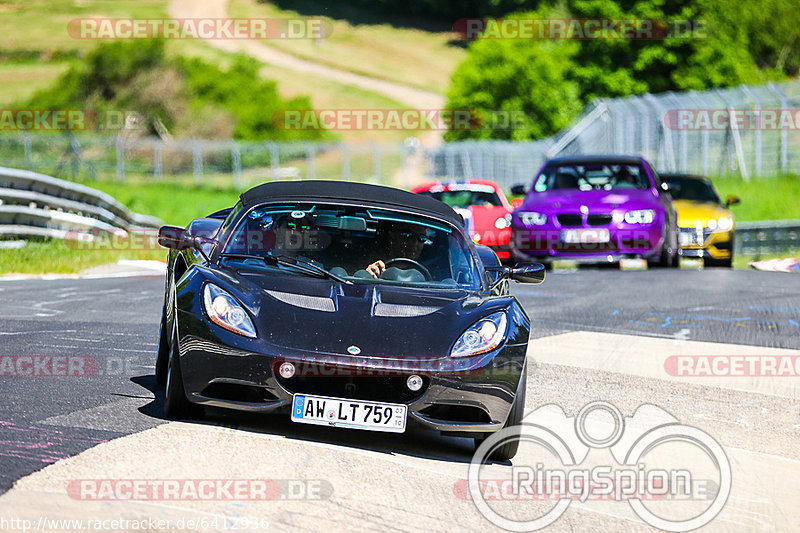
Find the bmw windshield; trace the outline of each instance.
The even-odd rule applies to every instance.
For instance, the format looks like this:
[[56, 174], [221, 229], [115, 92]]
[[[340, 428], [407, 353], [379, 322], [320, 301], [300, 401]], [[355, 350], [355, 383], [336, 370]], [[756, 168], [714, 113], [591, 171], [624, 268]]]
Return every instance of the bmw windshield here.
[[534, 182], [533, 188], [537, 193], [557, 189], [569, 189], [585, 191], [592, 190], [631, 189], [649, 189], [650, 181], [643, 167], [637, 164], [622, 164], [600, 163], [598, 164], [585, 164], [549, 166], [543, 170]]
[[313, 204], [275, 206], [265, 205], [254, 207], [238, 222], [220, 256], [220, 264], [229, 267], [289, 275], [326, 277], [350, 283], [376, 283], [437, 288], [458, 288], [475, 290], [480, 288], [480, 276], [468, 246], [461, 234], [443, 222], [418, 216], [380, 209]]

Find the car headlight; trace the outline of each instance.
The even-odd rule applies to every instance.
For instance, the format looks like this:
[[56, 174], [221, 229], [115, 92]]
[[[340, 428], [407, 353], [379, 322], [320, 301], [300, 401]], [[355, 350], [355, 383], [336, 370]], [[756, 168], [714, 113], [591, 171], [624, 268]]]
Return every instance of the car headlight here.
[[210, 283], [205, 285], [203, 301], [204, 305], [204, 309], [209, 318], [218, 325], [224, 328], [247, 337], [256, 338], [256, 333], [252, 321], [248, 315], [237, 301], [232, 296], [222, 289]]
[[503, 217], [498, 218], [495, 222], [495, 227], [498, 229], [504, 229], [510, 226], [511, 220], [511, 216], [512, 215], [508, 214]]
[[497, 312], [481, 319], [476, 323], [464, 332], [456, 342], [451, 351], [451, 357], [464, 357], [476, 355], [490, 351], [497, 347], [505, 337], [507, 328], [508, 320], [505, 312]]
[[733, 226], [733, 219], [729, 217], [720, 217], [717, 222], [717, 228], [721, 231], [729, 231]]
[[624, 222], [631, 224], [648, 224], [652, 223], [655, 219], [655, 211], [651, 209], [646, 209], [644, 210], [635, 210], [626, 212], [624, 216]]
[[534, 225], [538, 226], [546, 224], [547, 220], [547, 216], [544, 214], [536, 212], [519, 212], [519, 219], [523, 225], [528, 226]]

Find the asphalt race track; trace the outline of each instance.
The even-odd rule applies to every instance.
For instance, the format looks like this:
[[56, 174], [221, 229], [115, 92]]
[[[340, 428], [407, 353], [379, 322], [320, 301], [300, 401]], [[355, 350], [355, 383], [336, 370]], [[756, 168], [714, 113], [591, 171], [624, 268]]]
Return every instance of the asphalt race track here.
[[[153, 375], [163, 278], [153, 277], [94, 279], [0, 280], [0, 357], [38, 356], [43, 368], [59, 359], [89, 369], [80, 376], [54, 377], [45, 375], [0, 377], [0, 517], [19, 516], [30, 518], [144, 517], [267, 520], [269, 530], [286, 531], [432, 531], [497, 530], [462, 493], [473, 448], [471, 441], [415, 430], [397, 435], [299, 425], [277, 416], [228, 415], [214, 410], [204, 422], [168, 422], [162, 418], [163, 390], [156, 386]], [[800, 489], [800, 407], [797, 377], [726, 377], [686, 378], [668, 374], [664, 361], [674, 355], [800, 355], [800, 279], [789, 274], [714, 269], [622, 271], [602, 269], [552, 270], [543, 285], [512, 287], [533, 321], [526, 413], [553, 402], [572, 416], [589, 402], [605, 399], [629, 417], [642, 404], [652, 404], [711, 435], [725, 450], [734, 472], [731, 493], [723, 510], [703, 531], [788, 531], [800, 523], [796, 502]], [[281, 493], [272, 501], [95, 502], [77, 499], [67, 490], [75, 480], [101, 479], [276, 479]], [[588, 502], [572, 506], [550, 528], [555, 531], [652, 531], [621, 502], [599, 506]], [[227, 529], [211, 522], [187, 530]], [[524, 445], [514, 463], [531, 457]]]

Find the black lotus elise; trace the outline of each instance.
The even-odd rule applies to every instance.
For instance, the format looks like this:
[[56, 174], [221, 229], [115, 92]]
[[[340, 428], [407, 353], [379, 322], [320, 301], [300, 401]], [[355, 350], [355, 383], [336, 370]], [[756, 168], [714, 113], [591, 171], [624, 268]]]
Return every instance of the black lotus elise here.
[[[156, 371], [157, 380], [166, 386], [165, 414], [170, 418], [200, 417], [204, 406], [259, 412], [287, 412], [293, 422], [378, 431], [404, 432], [408, 424], [418, 424], [445, 434], [475, 438], [477, 443], [499, 429], [518, 424], [523, 415], [529, 319], [518, 301], [508, 293], [508, 279], [539, 284], [544, 278], [544, 266], [530, 264], [504, 268], [491, 249], [473, 244], [466, 234], [462, 217], [439, 200], [387, 187], [332, 181], [269, 182], [245, 192], [235, 206], [192, 221], [187, 228], [162, 227], [158, 243], [170, 249]], [[518, 444], [512, 441], [495, 452], [497, 459], [514, 457]]]

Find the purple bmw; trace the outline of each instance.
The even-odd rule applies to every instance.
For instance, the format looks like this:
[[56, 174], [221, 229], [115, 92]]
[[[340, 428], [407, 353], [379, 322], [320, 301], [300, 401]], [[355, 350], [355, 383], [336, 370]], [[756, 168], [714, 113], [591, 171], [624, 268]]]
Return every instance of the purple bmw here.
[[[518, 261], [538, 261], [546, 264], [555, 259], [567, 259], [585, 262], [617, 262], [623, 258], [645, 258], [650, 267], [678, 267], [677, 217], [667, 186], [660, 181], [655, 171], [643, 158], [628, 156], [570, 156], [548, 160], [537, 174], [520, 207], [513, 212], [511, 226], [512, 231], [511, 244], [513, 257]], [[524, 185], [511, 188], [514, 194], [525, 194]]]

